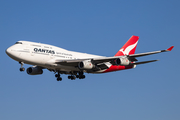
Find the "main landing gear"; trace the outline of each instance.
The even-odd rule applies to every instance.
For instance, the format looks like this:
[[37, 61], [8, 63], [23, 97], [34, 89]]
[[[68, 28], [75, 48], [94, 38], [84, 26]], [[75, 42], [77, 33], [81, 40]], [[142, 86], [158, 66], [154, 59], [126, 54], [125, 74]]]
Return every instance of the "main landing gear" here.
[[85, 76], [83, 72], [79, 72], [79, 75], [76, 75], [76, 78], [83, 79], [85, 78]]
[[59, 71], [57, 75], [56, 73], [55, 76], [57, 79], [57, 81], [62, 81], [62, 77], [61, 79]]
[[83, 79], [85, 78], [85, 76], [83, 72], [79, 72], [79, 75], [75, 74], [77, 75], [72, 74], [71, 76], [68, 76], [68, 79], [75, 80], [76, 78]]
[[72, 76], [68, 76], [68, 79], [75, 80], [76, 79], [75, 75], [70, 75]]
[[25, 69], [23, 66], [25, 64], [23, 62], [19, 62], [19, 64], [21, 64], [20, 72], [21, 70], [21, 72], [26, 70]]
[[[68, 79], [75, 80], [76, 78], [83, 79], [85, 78], [85, 76], [83, 72], [77, 72], [73, 73], [72, 71], [71, 75], [68, 76]], [[59, 71], [56, 75], [55, 73], [55, 77], [57, 78], [57, 81], [62, 81], [62, 78], [60, 77], [60, 73]], [[55, 72], [56, 72], [56, 71], [55, 70]], [[63, 73], [62, 72], [62, 74], [63, 74]]]

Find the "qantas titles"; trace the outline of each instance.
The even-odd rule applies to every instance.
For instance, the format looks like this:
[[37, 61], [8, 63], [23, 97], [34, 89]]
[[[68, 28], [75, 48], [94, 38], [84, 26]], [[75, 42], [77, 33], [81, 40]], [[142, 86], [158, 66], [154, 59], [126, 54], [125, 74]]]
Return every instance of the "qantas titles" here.
[[[53, 50], [44, 49], [38, 48], [34, 48], [34, 51], [37, 53], [42, 53], [51, 54], [55, 54], [55, 51]], [[56, 54], [59, 54], [68, 56], [72, 56], [72, 54], [63, 53], [59, 52], [56, 52]]]
[[55, 51], [53, 50], [44, 49], [38, 48], [34, 48], [35, 53], [36, 52], [40, 52], [45, 53], [55, 54]]

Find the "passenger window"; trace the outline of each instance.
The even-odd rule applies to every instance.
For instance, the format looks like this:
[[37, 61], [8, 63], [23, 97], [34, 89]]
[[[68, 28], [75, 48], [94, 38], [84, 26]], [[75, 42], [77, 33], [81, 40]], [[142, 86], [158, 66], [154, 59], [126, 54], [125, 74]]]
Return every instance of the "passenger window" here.
[[17, 42], [14, 44], [22, 44], [22, 42]]

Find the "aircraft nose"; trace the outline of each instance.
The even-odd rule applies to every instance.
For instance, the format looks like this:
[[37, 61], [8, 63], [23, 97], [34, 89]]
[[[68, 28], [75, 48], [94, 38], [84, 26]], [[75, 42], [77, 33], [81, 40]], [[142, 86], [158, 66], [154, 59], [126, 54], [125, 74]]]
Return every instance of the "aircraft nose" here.
[[8, 56], [11, 55], [11, 48], [10, 47], [6, 49], [6, 53]]

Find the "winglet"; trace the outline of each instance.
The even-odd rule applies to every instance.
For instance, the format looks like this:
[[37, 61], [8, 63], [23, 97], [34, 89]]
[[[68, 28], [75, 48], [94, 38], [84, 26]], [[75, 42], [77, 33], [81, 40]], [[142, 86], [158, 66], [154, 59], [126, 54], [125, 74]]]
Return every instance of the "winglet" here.
[[172, 46], [165, 51], [171, 51], [174, 47], [175, 46]]

